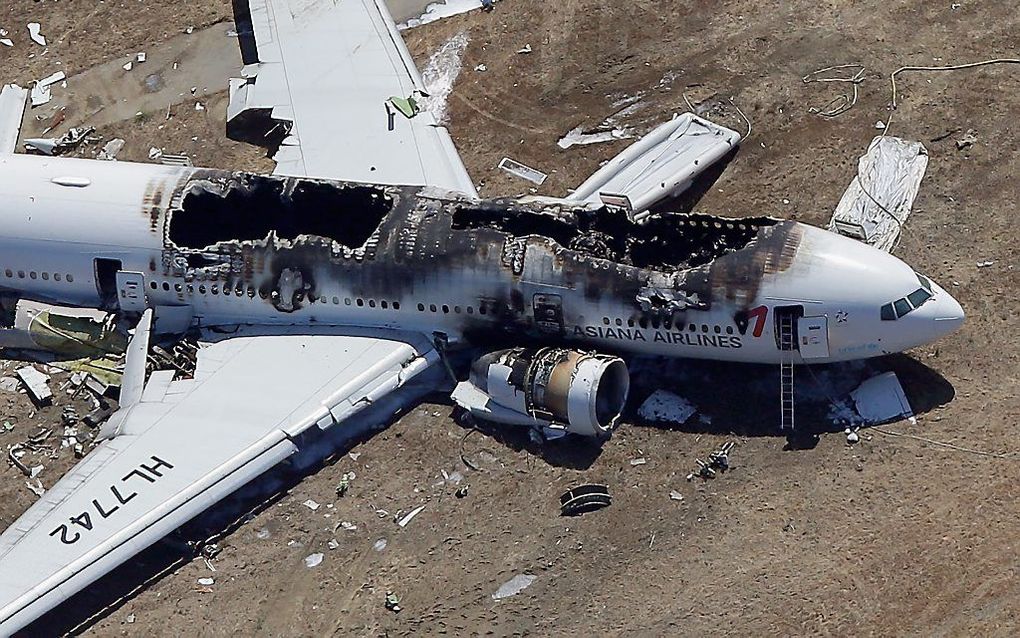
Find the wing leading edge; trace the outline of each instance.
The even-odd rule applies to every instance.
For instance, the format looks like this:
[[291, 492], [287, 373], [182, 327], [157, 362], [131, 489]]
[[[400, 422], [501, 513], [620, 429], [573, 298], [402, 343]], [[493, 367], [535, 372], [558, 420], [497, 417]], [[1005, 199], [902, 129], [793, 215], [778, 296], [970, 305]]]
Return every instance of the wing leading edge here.
[[447, 131], [426, 109], [408, 119], [387, 102], [392, 97], [405, 98], [424, 88], [419, 73], [382, 0], [236, 0], [235, 13], [244, 63], [243, 78], [231, 80], [227, 133], [233, 138], [269, 146], [281, 144], [275, 158], [278, 174], [389, 184], [438, 186], [474, 197], [478, 196]]
[[235, 337], [201, 348], [193, 380], [172, 381], [165, 373], [153, 372], [140, 401], [119, 416], [116, 436], [99, 445], [0, 536], [0, 636], [13, 633], [298, 450], [292, 439], [313, 426], [325, 429], [339, 425], [429, 367], [439, 357], [423, 336], [398, 333], [381, 337], [371, 336], [277, 334]]

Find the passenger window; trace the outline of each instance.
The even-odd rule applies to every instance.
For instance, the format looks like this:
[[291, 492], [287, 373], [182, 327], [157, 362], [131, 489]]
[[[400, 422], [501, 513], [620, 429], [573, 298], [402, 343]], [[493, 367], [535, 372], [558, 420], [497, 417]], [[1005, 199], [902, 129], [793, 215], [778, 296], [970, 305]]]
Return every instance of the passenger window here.
[[388, 302], [385, 300], [381, 300], [380, 303], [380, 307], [383, 309], [387, 309], [388, 307]]
[[901, 298], [893, 303], [897, 318], [902, 317], [910, 312], [912, 309], [911, 307], [905, 298]]
[[368, 304], [370, 308], [375, 308], [376, 304], [374, 300], [369, 300]]
[[20, 270], [19, 270], [17, 274], [18, 274], [18, 278], [23, 279], [25, 278], [25, 272]]
[[41, 275], [43, 280], [49, 280], [49, 273], [46, 272], [42, 272]]
[[335, 305], [339, 305], [339, 298], [336, 296], [335, 295], [332, 299], [332, 303]]
[[418, 311], [423, 312], [424, 312], [425, 308], [424, 304], [420, 303], [417, 304]]
[[30, 279], [34, 280], [37, 279], [37, 274], [35, 271], [31, 271], [29, 274]]
[[444, 314], [448, 314], [450, 311], [450, 309], [448, 305], [443, 305], [442, 307], [442, 311]]
[[68, 283], [72, 283], [74, 280], [73, 275], [69, 274], [66, 275], [66, 280]]
[[55, 281], [59, 282], [60, 280], [61, 282], [61, 275], [58, 273], [54, 273], [53, 277]]
[[717, 334], [721, 333], [721, 327], [717, 325], [715, 325], [714, 328], [714, 332]]
[[434, 304], [430, 304], [429, 308], [431, 312], [435, 313], [436, 311], [437, 313], [437, 306]]
[[616, 318], [615, 321], [616, 326], [622, 326], [622, 319], [618, 318]]
[[472, 315], [474, 314], [474, 309], [472, 306], [468, 306], [466, 309], [467, 314]]
[[6, 277], [11, 278], [13, 277], [13, 273], [12, 270], [8, 269], [6, 269], [5, 272]]
[[205, 295], [207, 291], [205, 285], [200, 285], [199, 288], [199, 293], [203, 295]]
[[179, 293], [183, 291], [183, 287], [181, 283], [176, 283], [174, 286], [175, 291]]
[[649, 324], [647, 318], [643, 317], [642, 317], [638, 320], [639, 326], [643, 329], [647, 329]]
[[393, 309], [396, 310], [400, 310], [400, 304], [398, 301], [394, 301], [392, 304]]
[[356, 305], [359, 307], [363, 307], [364, 305], [364, 300], [360, 298], [356, 299]]

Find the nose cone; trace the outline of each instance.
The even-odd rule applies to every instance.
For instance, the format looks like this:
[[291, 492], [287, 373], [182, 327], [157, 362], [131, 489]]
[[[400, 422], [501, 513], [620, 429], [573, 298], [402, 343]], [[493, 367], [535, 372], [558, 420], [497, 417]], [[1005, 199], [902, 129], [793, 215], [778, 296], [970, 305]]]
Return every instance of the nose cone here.
[[937, 339], [955, 332], [963, 325], [965, 313], [958, 301], [939, 285], [932, 282], [933, 298], [912, 313], [916, 322], [921, 322], [927, 326], [926, 330], [931, 336], [932, 340]]

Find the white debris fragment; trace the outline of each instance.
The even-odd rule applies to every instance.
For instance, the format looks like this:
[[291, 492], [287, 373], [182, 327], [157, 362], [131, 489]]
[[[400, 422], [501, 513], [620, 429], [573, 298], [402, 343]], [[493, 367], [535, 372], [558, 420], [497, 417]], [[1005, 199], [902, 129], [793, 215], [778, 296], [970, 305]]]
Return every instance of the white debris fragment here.
[[537, 185], [541, 185], [547, 178], [547, 174], [541, 172], [535, 169], [520, 163], [505, 156], [499, 163], [498, 167], [506, 172], [531, 182]]
[[131, 71], [133, 67], [133, 61], [128, 61], [130, 62], [125, 63], [122, 67], [125, 71]]
[[271, 531], [267, 528], [260, 528], [256, 533], [257, 538], [262, 539], [268, 539], [271, 535]]
[[348, 453], [348, 456], [352, 459], [350, 460], [356, 461], [358, 460], [362, 453], [358, 452], [353, 452], [353, 451]]
[[205, 110], [205, 106], [200, 102], [196, 102], [195, 106], [195, 110], [198, 111], [203, 111]]
[[27, 488], [39, 497], [44, 496], [45, 490], [40, 480], [36, 479], [34, 484], [30, 481], [26, 481]]
[[148, 158], [151, 160], [159, 160], [163, 153], [161, 149], [154, 147], [150, 147], [148, 154]]
[[517, 50], [517, 54], [529, 54], [533, 51], [532, 47], [529, 42], [529, 44], [527, 44], [523, 47]]
[[669, 496], [671, 500], [676, 501], [682, 501], [684, 498], [682, 494], [676, 490], [671, 490]]
[[484, 64], [479, 64], [474, 67], [474, 70], [479, 72], [483, 72], [487, 71], [487, 66], [483, 63]]
[[302, 504], [310, 510], [315, 511], [320, 508], [320, 504], [312, 499], [310, 499], [303, 502]]
[[991, 266], [995, 264], [994, 260], [987, 260], [985, 261], [977, 262], [976, 265], [977, 268], [986, 268]]
[[33, 400], [40, 405], [47, 405], [52, 399], [52, 393], [48, 386], [49, 377], [31, 366], [26, 366], [16, 371], [17, 376], [25, 386]]
[[647, 464], [647, 459], [643, 457], [638, 457], [640, 458], [633, 459], [629, 462], [631, 466], [638, 466]]
[[7, 38], [0, 38], [0, 44], [1, 44], [8, 47], [12, 47], [14, 46], [13, 41]]
[[639, 417], [648, 423], [663, 423], [679, 425], [684, 423], [696, 413], [695, 407], [686, 399], [667, 390], [659, 389], [652, 393], [641, 405], [638, 410]]
[[328, 548], [331, 550], [335, 550], [339, 548], [339, 542], [335, 539], [330, 539], [327, 543]]
[[313, 568], [317, 566], [322, 563], [324, 557], [324, 553], [313, 553], [305, 558], [304, 562], [307, 568]]
[[538, 577], [530, 574], [519, 574], [503, 584], [497, 590], [491, 597], [494, 601], [510, 597], [518, 594], [531, 585]]
[[876, 122], [875, 127], [875, 128], [879, 130], [883, 130], [886, 128], [886, 124], [882, 121], [880, 120]]
[[140, 63], [144, 63], [146, 61], [147, 57], [147, 56], [145, 52], [141, 52], [137, 53], [135, 58], [136, 62]]
[[215, 580], [210, 577], [202, 577], [197, 580], [198, 584], [204, 586], [210, 586], [214, 584]]
[[383, 538], [378, 540], [373, 544], [373, 548], [376, 552], [380, 552], [384, 550], [387, 546], [387, 539]]
[[126, 617], [125, 622], [128, 624], [133, 624], [136, 620], [136, 615], [134, 614], [130, 614]]
[[44, 85], [37, 83], [31, 90], [30, 96], [32, 108], [43, 105], [49, 102], [52, 99], [51, 90], [48, 85]]
[[851, 393], [858, 414], [869, 424], [879, 424], [905, 417], [913, 417], [913, 411], [898, 379], [894, 372], [888, 372], [875, 376], [865, 381]]
[[28, 24], [27, 27], [32, 40], [41, 46], [46, 46], [46, 38], [41, 33], [41, 27], [40, 23], [33, 22]]
[[96, 159], [101, 160], [113, 161], [125, 145], [125, 140], [118, 138], [114, 138], [106, 143], [103, 148], [97, 156]]
[[410, 512], [398, 521], [398, 525], [403, 528], [411, 522], [419, 513], [425, 509], [426, 505], [422, 505], [417, 507]]
[[36, 479], [43, 470], [45, 466], [41, 465], [37, 465], [30, 468], [30, 479]]
[[578, 126], [571, 130], [556, 143], [561, 149], [566, 149], [576, 145], [586, 145], [598, 143], [609, 142], [633, 137], [632, 130], [621, 128], [613, 128], [612, 130], [589, 133], [583, 133], [583, 126]]
[[848, 428], [845, 432], [846, 436], [847, 444], [852, 445], [857, 443], [860, 441], [860, 437], [858, 433]]
[[66, 79], [66, 75], [64, 71], [58, 71], [45, 78], [38, 80], [38, 84], [47, 87], [57, 83], [62, 82]]
[[437, 122], [442, 123], [446, 116], [446, 110], [448, 98], [461, 71], [463, 55], [469, 43], [469, 39], [466, 32], [460, 32], [452, 37], [430, 57], [424, 66], [421, 75], [427, 97], [423, 100], [425, 109], [429, 111]]
[[10, 392], [17, 392], [20, 388], [20, 383], [16, 378], [12, 377], [4, 377], [0, 379], [0, 390]]
[[355, 531], [358, 529], [356, 525], [348, 521], [340, 521], [342, 522], [338, 525], [345, 530], [350, 531]]

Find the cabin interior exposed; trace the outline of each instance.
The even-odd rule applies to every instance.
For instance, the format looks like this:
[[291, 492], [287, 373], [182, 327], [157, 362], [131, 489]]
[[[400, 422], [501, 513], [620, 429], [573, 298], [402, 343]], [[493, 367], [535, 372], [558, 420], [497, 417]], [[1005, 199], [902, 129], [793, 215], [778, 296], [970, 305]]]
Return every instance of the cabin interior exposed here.
[[278, 239], [293, 240], [305, 235], [328, 238], [352, 249], [363, 246], [393, 207], [393, 199], [382, 188], [358, 185], [342, 185], [306, 179], [251, 175], [242, 175], [223, 180], [197, 179], [185, 188], [180, 208], [173, 210], [169, 222], [168, 239], [181, 249], [203, 249], [221, 242], [255, 241], [265, 239], [273, 232]]
[[515, 237], [538, 236], [546, 237], [567, 248], [585, 254], [637, 267], [669, 271], [699, 267], [747, 246], [757, 235], [760, 229], [775, 225], [781, 220], [765, 217], [731, 219], [702, 214], [656, 213], [637, 223], [631, 220], [623, 210], [604, 208], [592, 211], [580, 209], [569, 214], [557, 214], [521, 208], [515, 209], [462, 207], [453, 212], [453, 230], [489, 228], [505, 232]]

